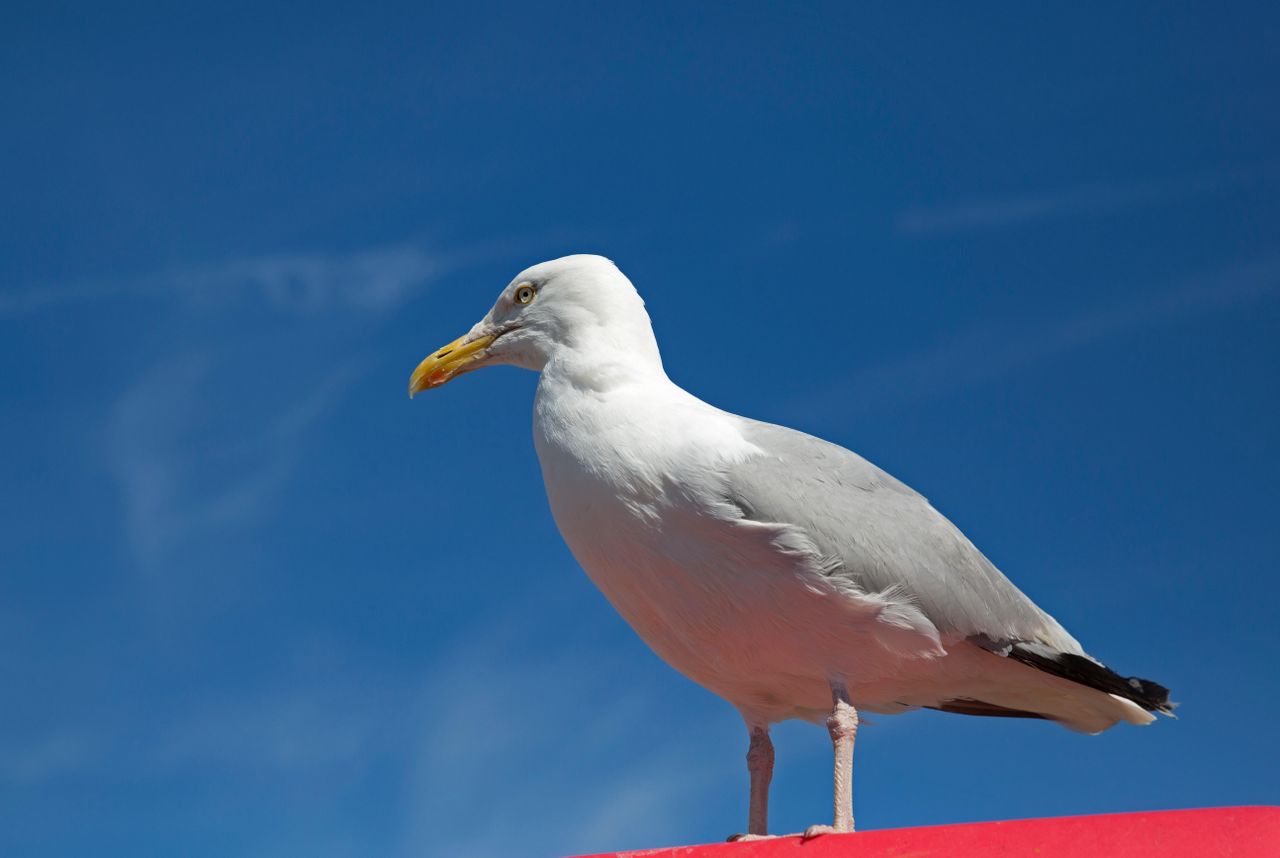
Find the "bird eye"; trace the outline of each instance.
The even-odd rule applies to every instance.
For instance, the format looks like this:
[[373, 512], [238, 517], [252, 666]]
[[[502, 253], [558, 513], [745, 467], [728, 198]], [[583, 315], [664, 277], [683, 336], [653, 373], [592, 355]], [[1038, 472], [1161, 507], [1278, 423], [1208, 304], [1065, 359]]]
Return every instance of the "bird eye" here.
[[529, 304], [535, 296], [536, 290], [532, 284], [522, 284], [516, 288], [513, 296], [516, 303], [524, 305]]

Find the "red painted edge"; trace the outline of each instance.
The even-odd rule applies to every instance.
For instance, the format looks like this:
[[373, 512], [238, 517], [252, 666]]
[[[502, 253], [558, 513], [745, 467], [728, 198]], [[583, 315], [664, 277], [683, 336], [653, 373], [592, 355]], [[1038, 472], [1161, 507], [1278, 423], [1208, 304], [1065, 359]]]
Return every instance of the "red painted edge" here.
[[1234, 807], [1049, 818], [868, 831], [844, 835], [824, 835], [803, 843], [797, 835], [753, 842], [663, 848], [613, 853], [583, 858], [802, 858], [943, 858], [947, 856], [980, 856], [984, 858], [1211, 858], [1280, 858], [1280, 806]]

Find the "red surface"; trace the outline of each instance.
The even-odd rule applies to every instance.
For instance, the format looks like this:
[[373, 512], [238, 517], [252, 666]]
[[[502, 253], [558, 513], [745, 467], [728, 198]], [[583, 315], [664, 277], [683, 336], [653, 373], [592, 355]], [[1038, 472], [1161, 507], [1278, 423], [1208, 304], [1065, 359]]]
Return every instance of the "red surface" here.
[[798, 836], [751, 842], [665, 848], [613, 853], [616, 858], [817, 858], [939, 858], [943, 856], [997, 858], [1228, 858], [1280, 858], [1280, 807], [1237, 807], [1229, 808], [1069, 817], [870, 831], [844, 835], [824, 835], [803, 843]]

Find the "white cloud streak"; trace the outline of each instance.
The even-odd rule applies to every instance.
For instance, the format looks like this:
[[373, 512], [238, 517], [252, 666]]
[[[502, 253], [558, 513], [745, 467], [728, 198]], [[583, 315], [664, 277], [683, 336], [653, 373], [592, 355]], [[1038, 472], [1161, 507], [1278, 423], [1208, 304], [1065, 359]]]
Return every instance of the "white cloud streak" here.
[[15, 743], [0, 753], [0, 782], [21, 785], [38, 785], [81, 770], [92, 762], [97, 750], [92, 737], [81, 731], [59, 729], [38, 737], [29, 742]]
[[[249, 347], [276, 372], [323, 344], [332, 355], [332, 340], [323, 340], [328, 322], [376, 324], [444, 270], [446, 263], [413, 245], [392, 245], [347, 253], [267, 255], [232, 259], [213, 265], [186, 267], [129, 278], [43, 288], [0, 297], [0, 317], [42, 312], [84, 302], [140, 298], [157, 306], [165, 323], [153, 326], [160, 333], [184, 331], [183, 322], [218, 315], [218, 325], [190, 324], [194, 339], [165, 343], [155, 364], [119, 394], [105, 424], [108, 467], [120, 485], [126, 536], [134, 559], [146, 571], [157, 574], [187, 546], [212, 537], [242, 536], [269, 517], [276, 499], [295, 472], [306, 439], [360, 373], [361, 358], [335, 355], [319, 380], [302, 391], [289, 385], [268, 398], [252, 396], [263, 380], [243, 357]], [[296, 323], [267, 340], [244, 338], [239, 321], [256, 309]]]
[[379, 313], [396, 307], [414, 291], [441, 272], [440, 260], [416, 245], [399, 244], [345, 253], [284, 253], [235, 258], [211, 265], [177, 268], [133, 276], [36, 287], [0, 294], [0, 318], [38, 313], [65, 305], [134, 298], [172, 301], [193, 309], [211, 309], [237, 302], [250, 301], [285, 313], [308, 314], [337, 309]]
[[1257, 167], [1215, 170], [1163, 181], [1116, 183], [1097, 182], [1066, 189], [1031, 194], [964, 201], [959, 203], [910, 209], [899, 214], [895, 222], [896, 230], [903, 235], [924, 236], [1009, 227], [1046, 219], [1085, 215], [1100, 215], [1219, 192], [1274, 178], [1277, 170], [1274, 164]]
[[[425, 670], [388, 673], [376, 664], [342, 660], [301, 677], [286, 669], [273, 681], [209, 692], [176, 711], [139, 704], [104, 723], [69, 725], [27, 738], [25, 751], [0, 766], [0, 781], [19, 786], [69, 779], [89, 784], [126, 777], [144, 782], [194, 781], [207, 785], [177, 810], [194, 818], [251, 804], [284, 809], [303, 783], [319, 811], [333, 802], [336, 827], [345, 824], [338, 806], [371, 771], [398, 784], [398, 825], [389, 835], [391, 856], [448, 855], [463, 858], [587, 853], [689, 841], [705, 826], [707, 796], [746, 793], [741, 757], [746, 733], [727, 705], [683, 713], [677, 724], [661, 716], [663, 696], [616, 669], [619, 654], [601, 648], [587, 629], [549, 646], [544, 629], [514, 618], [488, 613], [465, 624], [473, 632], [453, 642]], [[259, 831], [263, 849], [275, 841], [281, 854], [314, 834], [315, 824]]]
[[[667, 727], [654, 710], [655, 698], [612, 670], [608, 655], [583, 647], [570, 652], [548, 652], [544, 640], [523, 642], [515, 635], [498, 633], [495, 640], [480, 634], [445, 656], [425, 687], [429, 697], [423, 708], [430, 713], [417, 740], [409, 796], [409, 812], [398, 855], [443, 854], [483, 858], [521, 854], [581, 854], [681, 841], [699, 826], [701, 809], [695, 797], [740, 786], [740, 753], [707, 754], [708, 734], [717, 736], [710, 744], [741, 739], [740, 729], [689, 718]], [[519, 656], [535, 645], [536, 658]]]
[[1198, 314], [1223, 311], [1246, 306], [1280, 293], [1280, 258], [1266, 258], [1188, 281], [1172, 292], [1096, 308], [1067, 319], [1008, 327], [981, 327], [962, 332], [936, 346], [913, 355], [855, 372], [837, 386], [793, 400], [787, 410], [808, 415], [837, 411], [842, 414], [881, 413], [889, 409], [972, 388], [1041, 361], [1086, 347], [1094, 342], [1181, 320]]
[[222, 352], [196, 349], [161, 361], [120, 396], [108, 422], [107, 443], [109, 465], [122, 490], [125, 531], [136, 562], [149, 573], [161, 573], [183, 546], [200, 539], [237, 532], [264, 522], [274, 499], [302, 459], [305, 434], [339, 402], [345, 390], [360, 375], [358, 361], [331, 368], [316, 386], [303, 392], [287, 392], [269, 405], [246, 410], [245, 417], [224, 430], [215, 418], [216, 405], [208, 401], [202, 390], [219, 369]]

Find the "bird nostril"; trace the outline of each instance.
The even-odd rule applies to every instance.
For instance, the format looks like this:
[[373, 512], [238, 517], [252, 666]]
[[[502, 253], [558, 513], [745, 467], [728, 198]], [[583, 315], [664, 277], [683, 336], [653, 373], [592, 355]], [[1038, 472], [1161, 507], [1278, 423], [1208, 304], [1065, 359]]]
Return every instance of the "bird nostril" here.
[[436, 357], [441, 358], [445, 357], [451, 353], [453, 349], [446, 349], [437, 353]]

